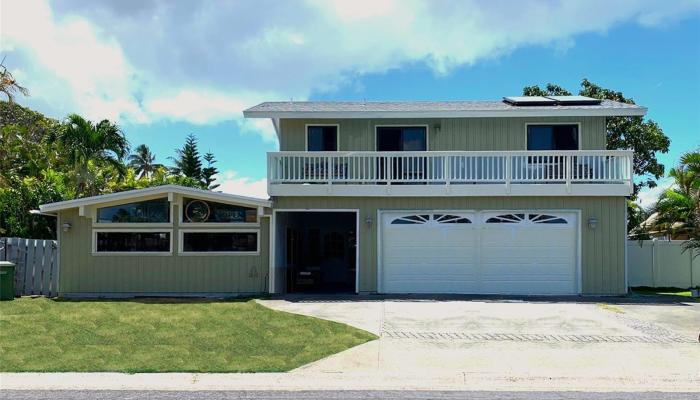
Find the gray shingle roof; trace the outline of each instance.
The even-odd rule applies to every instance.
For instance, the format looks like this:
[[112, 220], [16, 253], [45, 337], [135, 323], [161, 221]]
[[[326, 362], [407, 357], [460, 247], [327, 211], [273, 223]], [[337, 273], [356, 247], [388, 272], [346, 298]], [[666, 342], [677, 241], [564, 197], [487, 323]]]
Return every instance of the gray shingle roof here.
[[311, 117], [328, 118], [397, 117], [440, 117], [461, 116], [465, 117], [494, 116], [507, 116], [586, 115], [642, 115], [646, 114], [646, 107], [606, 100], [596, 105], [557, 105], [535, 106], [515, 106], [499, 101], [338, 101], [306, 101], [266, 102], [259, 104], [244, 111], [244, 116], [252, 118], [306, 118]]

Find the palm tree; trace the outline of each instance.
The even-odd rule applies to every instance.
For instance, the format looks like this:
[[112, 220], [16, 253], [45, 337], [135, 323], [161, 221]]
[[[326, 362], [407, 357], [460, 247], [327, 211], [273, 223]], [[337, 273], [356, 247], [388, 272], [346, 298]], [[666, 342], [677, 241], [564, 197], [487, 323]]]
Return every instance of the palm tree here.
[[28, 89], [22, 86], [14, 79], [13, 75], [9, 72], [4, 64], [4, 57], [0, 64], [0, 92], [4, 93], [7, 97], [9, 103], [13, 103], [15, 93], [18, 92], [26, 96], [30, 95]]
[[683, 243], [683, 251], [689, 251], [694, 252], [692, 257], [696, 257], [700, 255], [700, 151], [696, 151], [692, 152], [686, 153], [681, 157], [681, 163], [685, 168], [689, 176], [692, 176], [692, 181], [689, 185], [689, 194], [694, 201], [695, 207], [693, 218], [691, 221], [694, 231], [689, 240], [688, 240]]
[[[700, 250], [700, 151], [694, 151], [683, 155], [678, 166], [672, 169], [669, 174], [675, 181], [675, 188], [668, 190], [661, 195], [655, 208], [657, 219], [654, 227], [672, 236], [682, 233], [687, 239], [683, 245], [684, 251]], [[694, 257], [700, 255], [700, 251], [696, 251]]]
[[135, 153], [131, 154], [128, 158], [130, 167], [134, 169], [137, 175], [137, 179], [140, 179], [145, 176], [145, 177], [149, 178], [157, 168], [163, 167], [162, 164], [155, 163], [156, 155], [152, 153], [147, 145], [141, 144], [135, 149]]
[[119, 176], [123, 176], [126, 172], [126, 168], [122, 161], [128, 153], [129, 147], [128, 141], [118, 126], [105, 119], [96, 124], [76, 114], [72, 114], [67, 117], [64, 129], [59, 133], [57, 138], [63, 149], [67, 162], [72, 165], [76, 177], [78, 193], [83, 194], [89, 179], [89, 171], [92, 166], [99, 168], [107, 166], [114, 168]]

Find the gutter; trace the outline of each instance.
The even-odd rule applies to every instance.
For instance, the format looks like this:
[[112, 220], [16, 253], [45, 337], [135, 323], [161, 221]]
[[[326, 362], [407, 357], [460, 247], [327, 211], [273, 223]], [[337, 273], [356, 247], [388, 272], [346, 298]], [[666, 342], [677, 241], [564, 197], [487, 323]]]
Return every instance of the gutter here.
[[58, 217], [58, 213], [55, 213], [43, 212], [39, 210], [31, 210], [30, 209], [29, 214], [34, 215], [40, 215], [54, 217]]

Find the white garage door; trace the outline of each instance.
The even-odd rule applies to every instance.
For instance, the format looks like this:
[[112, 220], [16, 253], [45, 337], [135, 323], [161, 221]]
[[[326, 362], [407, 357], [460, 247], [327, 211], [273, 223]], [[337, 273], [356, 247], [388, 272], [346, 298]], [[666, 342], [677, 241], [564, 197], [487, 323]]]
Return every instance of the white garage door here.
[[450, 212], [386, 212], [382, 214], [381, 253], [381, 292], [390, 293], [482, 293], [505, 294], [577, 294], [576, 243], [577, 220], [574, 213], [528, 211], [506, 212]]

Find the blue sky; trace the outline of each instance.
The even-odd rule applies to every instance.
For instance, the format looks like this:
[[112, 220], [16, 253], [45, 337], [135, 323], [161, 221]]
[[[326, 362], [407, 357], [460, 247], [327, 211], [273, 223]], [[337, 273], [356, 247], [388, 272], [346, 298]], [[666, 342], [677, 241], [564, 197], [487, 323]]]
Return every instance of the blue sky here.
[[[265, 100], [329, 100], [494, 99], [520, 93], [524, 85], [556, 83], [576, 92], [582, 78], [622, 92], [649, 108], [648, 116], [658, 122], [672, 141], [671, 152], [658, 158], [670, 167], [682, 152], [700, 147], [700, 1], [520, 2], [506, 11], [499, 2], [470, 1], [431, 3], [418, 0], [392, 1], [300, 1], [238, 2], [234, 4], [146, 1], [89, 2], [74, 0], [51, 3], [29, 0], [23, 6], [3, 4], [3, 53], [11, 70], [32, 92], [32, 97], [19, 101], [60, 119], [70, 112], [118, 121], [133, 146], [146, 142], [164, 163], [190, 132], [198, 135], [202, 152], [210, 150], [217, 156], [225, 191], [264, 196], [265, 152], [278, 148], [268, 121], [242, 121], [240, 110]], [[312, 23], [288, 23], [291, 16]], [[32, 23], [42, 27], [29, 34]], [[643, 195], [647, 202], [656, 192]], [[386, 23], [389, 16], [400, 21]], [[72, 61], [54, 59], [68, 56]]]

